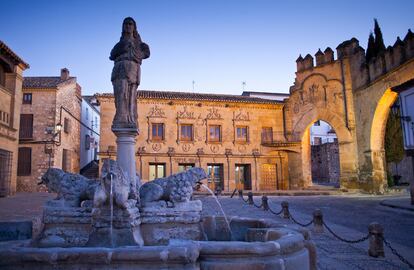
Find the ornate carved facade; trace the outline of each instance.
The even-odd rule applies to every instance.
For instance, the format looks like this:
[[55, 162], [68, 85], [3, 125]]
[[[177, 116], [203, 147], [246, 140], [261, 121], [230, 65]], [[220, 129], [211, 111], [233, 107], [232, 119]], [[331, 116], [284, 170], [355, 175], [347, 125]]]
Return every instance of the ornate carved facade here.
[[[151, 91], [138, 91], [138, 118], [140, 133], [137, 138], [136, 151], [136, 160], [137, 170], [145, 182], [156, 177], [167, 176], [193, 166], [199, 166], [205, 169], [209, 176], [209, 187], [230, 191], [237, 187], [254, 190], [273, 190], [289, 188], [288, 163], [288, 156], [285, 146], [275, 148], [270, 145], [278, 141], [286, 143], [286, 138], [278, 135], [283, 134], [283, 103], [279, 101], [239, 96], [182, 93]], [[113, 94], [100, 94], [96, 95], [101, 105], [101, 132], [100, 157], [116, 157], [115, 136], [109, 131], [115, 110]], [[262, 140], [264, 128], [271, 128], [270, 142]]]

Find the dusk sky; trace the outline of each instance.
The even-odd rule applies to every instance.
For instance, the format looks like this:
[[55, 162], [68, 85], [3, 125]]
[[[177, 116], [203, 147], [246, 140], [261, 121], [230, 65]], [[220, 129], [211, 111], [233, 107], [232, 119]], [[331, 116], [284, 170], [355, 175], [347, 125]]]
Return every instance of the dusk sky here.
[[0, 38], [31, 66], [25, 71], [24, 76], [58, 76], [62, 67], [68, 67], [72, 75], [77, 77], [84, 95], [100, 92], [113, 92], [110, 77], [113, 64], [108, 58], [111, 49], [120, 38], [122, 20], [129, 15], [136, 20], [143, 41], [151, 47], [151, 57], [142, 63], [141, 89], [155, 90], [192, 91], [192, 81], [195, 80], [195, 91], [209, 93], [242, 94], [242, 81], [246, 82], [245, 91], [287, 92], [294, 81], [296, 66], [295, 61], [299, 55], [315, 54], [319, 48], [323, 50], [328, 46], [335, 50], [336, 45], [355, 36], [366, 49], [368, 36], [374, 25], [373, 19], [378, 18], [386, 46], [394, 44], [397, 36], [403, 38], [409, 28], [414, 28], [414, 1], [360, 1], [275, 1], [260, 0], [178, 1], [169, 0], [133, 1], [43, 1], [18, 1], [0, 0], [2, 14], [0, 18]]

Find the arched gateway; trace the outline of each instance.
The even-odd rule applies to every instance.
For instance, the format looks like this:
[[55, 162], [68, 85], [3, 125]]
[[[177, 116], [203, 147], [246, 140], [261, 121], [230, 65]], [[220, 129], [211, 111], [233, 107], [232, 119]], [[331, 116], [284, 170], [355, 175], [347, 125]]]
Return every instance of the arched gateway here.
[[291, 94], [285, 105], [286, 127], [286, 133], [289, 140], [297, 143], [289, 158], [289, 166], [291, 187], [305, 187], [311, 185], [309, 127], [317, 120], [322, 120], [330, 124], [336, 132], [339, 145], [340, 165], [340, 186], [348, 188], [358, 188], [373, 192], [383, 192], [386, 185], [386, 173], [384, 149], [385, 128], [390, 108], [398, 96], [392, 89], [414, 78], [414, 40], [413, 33], [409, 32], [403, 42], [401, 40], [381, 54], [366, 63], [365, 51], [355, 38], [344, 42], [337, 47], [337, 59], [334, 59], [333, 51], [328, 47], [324, 52], [319, 50], [316, 54], [316, 65], [314, 66], [313, 57], [308, 54], [304, 59], [300, 56], [297, 60], [297, 70], [295, 82], [290, 90]]

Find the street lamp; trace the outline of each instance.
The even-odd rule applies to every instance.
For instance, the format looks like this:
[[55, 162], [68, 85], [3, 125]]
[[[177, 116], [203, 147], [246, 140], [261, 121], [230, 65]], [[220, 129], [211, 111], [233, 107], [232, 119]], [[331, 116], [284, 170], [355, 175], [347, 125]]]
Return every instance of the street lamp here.
[[60, 144], [60, 138], [59, 141], [55, 141], [55, 138], [59, 135], [60, 135], [62, 129], [62, 125], [60, 122], [53, 127], [47, 127], [46, 130], [46, 134], [52, 134], [52, 138], [44, 141], [45, 145], [44, 146], [44, 151], [49, 157], [48, 167], [50, 168], [51, 166], [51, 158], [53, 147], [53, 145], [59, 146]]

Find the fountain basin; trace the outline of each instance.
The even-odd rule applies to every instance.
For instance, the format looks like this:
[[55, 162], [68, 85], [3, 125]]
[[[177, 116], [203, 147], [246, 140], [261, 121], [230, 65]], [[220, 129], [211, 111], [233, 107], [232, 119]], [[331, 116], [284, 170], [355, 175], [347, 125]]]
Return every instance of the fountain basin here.
[[219, 235], [223, 227], [220, 225], [223, 221], [221, 217], [206, 217], [202, 224], [208, 223], [210, 227], [203, 228], [210, 233], [205, 233], [205, 241], [199, 241], [171, 239], [168, 245], [119, 247], [113, 248], [91, 247], [51, 248], [37, 248], [29, 247], [29, 243], [22, 241], [0, 246], [0, 269], [62, 269], [66, 270], [79, 269], [196, 269], [208, 270], [235, 269], [241, 270], [262, 269], [305, 269], [315, 269], [313, 254], [310, 248], [310, 242], [304, 238], [304, 234], [294, 229], [283, 227], [265, 227], [271, 224], [265, 220], [238, 218], [234, 218], [230, 220], [231, 228], [236, 231], [231, 234], [232, 239], [207, 241], [209, 236]]

